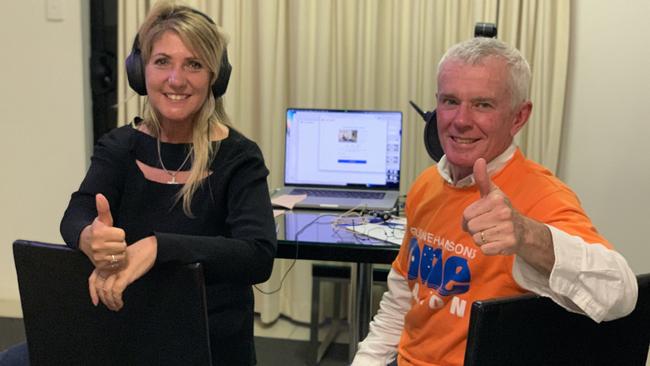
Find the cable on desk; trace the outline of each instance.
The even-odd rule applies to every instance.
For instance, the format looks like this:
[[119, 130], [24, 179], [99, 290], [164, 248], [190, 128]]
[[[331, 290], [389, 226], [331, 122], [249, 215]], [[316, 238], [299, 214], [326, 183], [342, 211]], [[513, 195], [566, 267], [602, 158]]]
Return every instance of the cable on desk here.
[[[396, 208], [386, 211], [368, 210], [365, 205], [359, 205], [345, 212], [337, 217], [332, 223], [332, 228], [334, 232], [338, 232], [341, 228], [352, 227], [351, 233], [355, 240], [360, 243], [369, 242], [383, 242], [383, 240], [375, 238], [368, 234], [375, 230], [382, 230], [385, 238], [394, 238], [398, 240], [402, 240], [404, 236], [404, 226], [400, 224], [391, 223], [390, 220], [397, 217], [398, 209]], [[371, 229], [364, 234], [359, 233], [354, 229], [358, 225], [365, 225], [368, 224], [379, 224], [380, 226]], [[360, 208], [359, 212], [355, 211]]]
[[296, 249], [295, 250], [295, 255], [289, 267], [286, 271], [282, 276], [278, 288], [274, 290], [270, 291], [265, 291], [261, 289], [255, 283], [254, 288], [261, 293], [266, 295], [270, 295], [279, 292], [281, 289], [284, 281], [288, 275], [291, 270], [293, 269], [298, 258], [299, 248], [299, 244], [298, 237], [308, 228], [315, 223], [320, 219], [324, 217], [332, 216], [336, 217], [340, 215], [328, 214], [320, 214], [315, 218], [295, 233], [294, 240]]
[[[282, 276], [278, 288], [271, 291], [264, 291], [254, 284], [254, 288], [263, 294], [270, 295], [280, 291], [285, 280], [289, 273], [293, 269], [298, 258], [299, 250], [299, 243], [298, 238], [304, 231], [324, 217], [336, 217], [330, 223], [335, 234], [340, 237], [338, 232], [342, 227], [350, 225], [354, 228], [357, 225], [362, 225], [372, 223], [372, 218], [379, 218], [376, 216], [369, 216], [368, 213], [373, 211], [368, 210], [366, 205], [359, 205], [343, 213], [337, 215], [328, 213], [319, 215], [296, 232], [294, 239], [295, 245], [295, 255], [289, 267]], [[379, 242], [380, 240], [364, 235], [360, 235], [354, 231], [350, 232], [357, 242], [361, 243], [368, 242]], [[396, 225], [392, 226], [388, 225], [393, 234], [389, 235], [399, 239], [402, 239], [394, 234], [398, 231], [395, 230]], [[385, 223], [386, 219], [380, 219]], [[348, 223], [344, 221], [350, 219]], [[356, 211], [360, 209], [360, 213]]]

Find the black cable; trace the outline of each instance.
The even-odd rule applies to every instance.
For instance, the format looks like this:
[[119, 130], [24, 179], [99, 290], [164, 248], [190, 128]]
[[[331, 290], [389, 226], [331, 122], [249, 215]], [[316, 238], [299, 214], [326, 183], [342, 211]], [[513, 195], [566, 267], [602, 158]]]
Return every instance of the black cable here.
[[288, 275], [291, 270], [293, 269], [298, 258], [299, 250], [299, 244], [298, 237], [308, 228], [315, 223], [320, 219], [324, 217], [332, 216], [336, 217], [339, 215], [327, 214], [321, 214], [297, 231], [294, 237], [295, 247], [295, 255], [289, 267], [286, 271], [282, 276], [278, 288], [274, 290], [270, 291], [265, 291], [261, 289], [255, 284], [253, 287], [261, 293], [266, 295], [270, 295], [279, 292], [281, 289], [284, 281]]

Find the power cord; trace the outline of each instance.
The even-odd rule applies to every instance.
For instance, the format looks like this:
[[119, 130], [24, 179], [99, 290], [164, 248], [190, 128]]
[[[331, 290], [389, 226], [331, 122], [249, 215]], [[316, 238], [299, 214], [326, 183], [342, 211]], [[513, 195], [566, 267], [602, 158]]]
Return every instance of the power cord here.
[[289, 267], [282, 276], [280, 282], [279, 286], [275, 290], [269, 291], [265, 291], [261, 289], [256, 285], [253, 287], [261, 293], [266, 295], [270, 295], [279, 292], [281, 289], [284, 281], [288, 275], [291, 270], [293, 269], [298, 258], [299, 250], [299, 243], [298, 238], [304, 231], [315, 223], [320, 219], [324, 217], [328, 217], [332, 216], [336, 217], [339, 215], [327, 214], [320, 214], [315, 218], [307, 224], [297, 231], [294, 237], [295, 248], [295, 254]]

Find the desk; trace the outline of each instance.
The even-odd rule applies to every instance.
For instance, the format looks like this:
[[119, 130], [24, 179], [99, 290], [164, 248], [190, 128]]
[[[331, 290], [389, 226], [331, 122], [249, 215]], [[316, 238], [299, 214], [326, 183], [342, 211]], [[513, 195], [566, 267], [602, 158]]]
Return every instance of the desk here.
[[372, 263], [391, 264], [399, 251], [399, 246], [385, 242], [360, 237], [342, 227], [333, 228], [331, 222], [341, 213], [337, 212], [304, 211], [288, 211], [283, 215], [276, 218], [278, 226], [278, 258], [292, 259], [351, 262], [351, 281], [350, 292], [352, 307], [350, 317], [350, 355], [356, 353], [357, 343], [367, 336], [371, 314]]

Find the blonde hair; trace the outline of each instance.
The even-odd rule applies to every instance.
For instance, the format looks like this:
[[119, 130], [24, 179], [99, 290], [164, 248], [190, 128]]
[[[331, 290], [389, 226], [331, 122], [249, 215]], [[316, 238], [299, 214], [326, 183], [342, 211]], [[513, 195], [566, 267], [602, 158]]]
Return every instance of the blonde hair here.
[[[217, 27], [207, 16], [189, 7], [168, 2], [158, 2], [150, 11], [138, 33], [138, 37], [144, 65], [148, 63], [154, 43], [167, 31], [174, 31], [186, 46], [199, 58], [211, 74], [210, 85], [214, 84], [219, 73], [222, 56], [225, 51], [227, 40]], [[193, 148], [190, 173], [186, 182], [176, 197], [175, 205], [181, 198], [183, 210], [188, 217], [193, 217], [191, 206], [193, 195], [203, 182], [203, 178], [209, 174], [209, 167], [216, 152], [210, 141], [210, 132], [217, 128], [219, 122], [227, 125], [231, 124], [225, 111], [221, 97], [215, 98], [210, 89], [207, 98], [194, 118], [193, 124], [192, 139]], [[161, 128], [157, 112], [146, 102], [144, 110], [143, 123], [156, 138], [160, 138]]]

